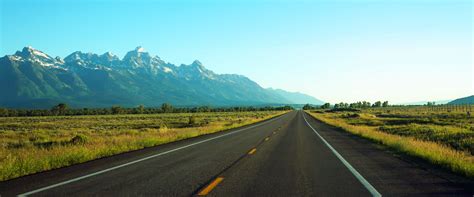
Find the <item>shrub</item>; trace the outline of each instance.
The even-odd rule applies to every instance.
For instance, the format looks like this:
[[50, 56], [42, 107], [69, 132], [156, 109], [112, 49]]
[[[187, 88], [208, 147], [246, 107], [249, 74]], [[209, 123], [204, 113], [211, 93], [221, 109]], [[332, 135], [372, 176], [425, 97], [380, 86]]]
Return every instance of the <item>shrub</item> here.
[[195, 116], [189, 116], [188, 119], [188, 125], [190, 126], [194, 126], [196, 124], [196, 120]]
[[88, 137], [82, 134], [77, 134], [77, 135], [73, 137], [70, 141], [71, 144], [75, 144], [75, 145], [79, 144], [83, 144], [87, 143], [88, 139]]

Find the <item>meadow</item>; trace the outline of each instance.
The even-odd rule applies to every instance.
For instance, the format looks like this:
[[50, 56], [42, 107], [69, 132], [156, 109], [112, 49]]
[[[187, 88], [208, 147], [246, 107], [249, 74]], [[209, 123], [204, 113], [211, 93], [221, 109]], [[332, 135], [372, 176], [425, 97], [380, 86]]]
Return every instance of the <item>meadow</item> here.
[[424, 159], [434, 164], [438, 165], [465, 176], [474, 177], [474, 117], [469, 113], [473, 106], [465, 106], [456, 108], [421, 106], [414, 107], [386, 107], [359, 109], [335, 110], [314, 110], [308, 111], [314, 117], [324, 122], [341, 128], [344, 130], [387, 146], [397, 151], [410, 155]]
[[188, 113], [140, 114], [116, 115], [54, 116], [24, 117], [0, 117], [0, 181], [6, 180], [34, 173], [80, 163], [95, 159], [125, 152], [144, 148], [202, 135], [221, 131], [246, 125], [261, 121], [286, 113], [286, 111], [255, 111], [253, 112], [222, 112]]

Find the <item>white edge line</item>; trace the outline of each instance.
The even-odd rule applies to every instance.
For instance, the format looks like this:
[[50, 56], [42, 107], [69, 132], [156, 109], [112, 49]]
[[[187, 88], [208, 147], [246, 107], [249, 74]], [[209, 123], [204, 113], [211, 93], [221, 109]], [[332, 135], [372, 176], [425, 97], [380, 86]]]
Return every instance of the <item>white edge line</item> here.
[[306, 112], [303, 112], [303, 117], [306, 123], [315, 133], [324, 143], [336, 156], [350, 171], [364, 186], [374, 197], [380, 197], [382, 196], [366, 179], [348, 162], [325, 140], [307, 121], [305, 116]]
[[18, 195], [18, 197], [23, 197], [40, 192], [54, 188], [71, 183], [84, 179], [101, 174], [117, 169], [131, 165], [136, 163], [154, 158], [183, 149], [203, 143], [220, 138], [240, 132], [246, 130], [254, 128], [274, 121], [279, 119], [283, 116], [281, 114], [279, 117], [269, 120], [264, 121], [248, 127], [240, 129], [224, 134], [211, 138], [190, 144], [177, 148], [153, 155], [140, 159], [126, 163], [106, 169], [102, 170], [86, 175], [75, 178], [65, 181], [48, 186], [24, 193]]

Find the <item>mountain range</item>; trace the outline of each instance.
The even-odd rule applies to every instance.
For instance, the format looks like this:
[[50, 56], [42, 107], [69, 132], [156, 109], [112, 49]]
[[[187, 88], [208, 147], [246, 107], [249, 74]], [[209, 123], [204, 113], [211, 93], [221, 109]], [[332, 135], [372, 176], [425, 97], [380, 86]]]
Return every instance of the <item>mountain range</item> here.
[[474, 104], [474, 95], [470, 95], [472, 96], [469, 96], [461, 98], [456, 99], [448, 103], [449, 104], [457, 105], [468, 104]]
[[122, 59], [109, 52], [101, 55], [77, 51], [64, 58], [53, 57], [39, 50], [30, 47], [26, 47], [14, 54], [0, 58], [0, 90], [3, 94], [0, 98], [0, 107], [29, 108], [48, 108], [60, 102], [65, 102], [75, 107], [107, 107], [112, 105], [133, 106], [141, 104], [148, 106], [157, 106], [164, 102], [182, 106], [212, 105], [217, 106], [254, 105], [306, 104], [304, 103], [321, 104], [324, 102], [308, 95], [271, 88], [265, 89], [245, 76], [233, 74], [217, 74], [205, 68], [202, 63], [197, 60], [187, 66], [183, 64], [179, 66], [166, 62], [157, 56], [153, 56], [140, 47], [127, 53]]

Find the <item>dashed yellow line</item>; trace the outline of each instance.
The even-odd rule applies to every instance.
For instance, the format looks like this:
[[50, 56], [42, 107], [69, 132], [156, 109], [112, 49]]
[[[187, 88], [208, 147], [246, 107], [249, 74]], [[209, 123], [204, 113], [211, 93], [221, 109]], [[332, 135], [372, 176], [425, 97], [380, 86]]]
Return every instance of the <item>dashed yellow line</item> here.
[[208, 195], [221, 181], [225, 178], [221, 177], [218, 177], [215, 179], [208, 185], [202, 190], [198, 193], [198, 196], [203, 196]]
[[257, 149], [255, 148], [251, 149], [248, 153], [250, 155], [255, 153]]

